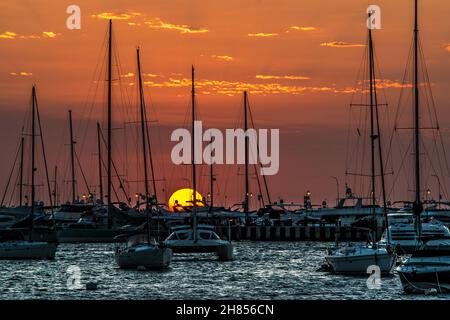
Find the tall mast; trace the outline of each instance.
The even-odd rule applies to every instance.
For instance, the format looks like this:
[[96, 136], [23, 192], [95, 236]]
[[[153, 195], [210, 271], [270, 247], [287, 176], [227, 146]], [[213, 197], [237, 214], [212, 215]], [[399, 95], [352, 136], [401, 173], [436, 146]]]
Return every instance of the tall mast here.
[[415, 159], [415, 200], [413, 208], [413, 213], [415, 214], [416, 232], [418, 237], [422, 236], [421, 235], [421, 224], [420, 217], [423, 207], [421, 200], [420, 181], [420, 130], [419, 97], [418, 74], [418, 31], [418, 0], [414, 0], [414, 49], [413, 56], [414, 68], [413, 72], [414, 82], [414, 143], [415, 147], [414, 151]]
[[149, 203], [149, 190], [148, 179], [147, 158], [146, 137], [145, 124], [146, 126], [145, 112], [144, 114], [145, 104], [142, 83], [141, 67], [140, 60], [140, 50], [138, 47], [136, 51], [137, 55], [138, 78], [139, 84], [139, 88], [140, 110], [141, 125], [142, 147], [143, 155], [144, 171], [145, 191], [146, 211], [148, 211]]
[[31, 154], [31, 209], [30, 218], [31, 218], [29, 239], [31, 242], [32, 238], [33, 224], [35, 208], [35, 169], [36, 171], [35, 164], [35, 129], [36, 97], [35, 87], [33, 84], [32, 91], [32, 110], [31, 114], [32, 118], [31, 125], [32, 123], [32, 131], [31, 136], [32, 140], [31, 147], [32, 147]]
[[108, 112], [108, 143], [107, 176], [107, 195], [108, 224], [108, 228], [111, 229], [112, 225], [112, 202], [111, 198], [112, 194], [112, 110], [111, 106], [112, 80], [112, 18], [109, 21], [109, 30], [108, 53], [108, 77], [107, 81], [108, 85], [108, 100], [107, 104]]
[[24, 138], [22, 135], [21, 142], [21, 158], [20, 162], [19, 185], [19, 205], [22, 206], [23, 202], [22, 203], [23, 197], [23, 176], [24, 158]]
[[244, 136], [245, 146], [245, 189], [244, 208], [244, 212], [247, 214], [249, 210], [249, 185], [248, 166], [249, 161], [248, 152], [248, 139], [246, 135], [248, 128], [247, 109], [248, 99], [247, 95], [247, 91], [244, 91], [244, 130], [245, 138]]
[[[388, 216], [386, 195], [385, 180], [385, 174], [383, 158], [382, 149], [381, 135], [380, 131], [379, 112], [378, 113], [379, 108], [377, 95], [376, 78], [375, 71], [374, 54], [373, 43], [372, 41], [371, 59], [372, 63], [371, 66], [372, 70], [371, 72], [374, 85], [373, 86], [373, 101], [375, 114], [376, 128], [376, 134], [378, 142], [378, 149], [379, 163], [380, 173], [381, 185], [380, 185], [382, 193], [383, 209], [384, 219], [386, 224], [386, 228], [389, 228]], [[377, 230], [377, 224], [374, 229]], [[375, 232], [375, 240], [377, 236]], [[388, 239], [389, 242], [389, 236]]]
[[[376, 207], [375, 209], [376, 201], [376, 197], [375, 192], [376, 192], [375, 169], [375, 139], [378, 137], [375, 135], [374, 128], [374, 77], [373, 70], [374, 72], [373, 64], [374, 66], [373, 51], [372, 29], [371, 26], [371, 14], [369, 13], [368, 43], [369, 47], [369, 59], [370, 97], [370, 127], [371, 133], [370, 137], [371, 143], [371, 190], [372, 210], [372, 214], [374, 219], [376, 219]], [[375, 221], [374, 236], [374, 242], [376, 238], [376, 223]]]
[[191, 144], [192, 170], [193, 192], [193, 209], [192, 213], [193, 223], [193, 237], [195, 243], [197, 240], [197, 220], [196, 222], [197, 206], [196, 196], [197, 192], [196, 177], [195, 153], [195, 72], [194, 67], [192, 64], [191, 75], [191, 93], [192, 115], [192, 121]]
[[100, 123], [97, 122], [97, 137], [98, 157], [98, 164], [99, 190], [99, 195], [100, 203], [103, 203], [104, 198], [103, 193], [103, 184], [102, 165], [102, 157], [101, 138], [101, 132]]
[[72, 115], [73, 114], [71, 110], [68, 111], [69, 117], [69, 121], [70, 139], [70, 143], [71, 163], [71, 175], [72, 195], [72, 203], [75, 203], [76, 199], [76, 184], [75, 171], [74, 150], [74, 145], [75, 143], [73, 137]]

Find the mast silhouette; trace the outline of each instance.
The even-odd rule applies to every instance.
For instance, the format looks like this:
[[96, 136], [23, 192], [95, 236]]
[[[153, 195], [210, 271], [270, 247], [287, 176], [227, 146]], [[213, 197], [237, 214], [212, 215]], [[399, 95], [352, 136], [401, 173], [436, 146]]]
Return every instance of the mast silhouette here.
[[112, 202], [111, 198], [112, 194], [112, 18], [109, 21], [109, 30], [108, 53], [108, 76], [107, 83], [108, 99], [107, 103], [108, 113], [108, 129], [107, 138], [108, 142], [107, 157], [107, 199], [108, 225], [108, 229], [111, 229], [113, 224], [112, 214]]
[[143, 155], [144, 171], [145, 193], [145, 198], [146, 204], [145, 209], [147, 221], [147, 228], [148, 236], [147, 240], [150, 245], [151, 238], [150, 219], [149, 196], [148, 173], [147, 163], [147, 159], [146, 130], [145, 104], [143, 91], [140, 58], [140, 51], [139, 46], [136, 51], [137, 56], [137, 60], [139, 89], [140, 111], [142, 146]]
[[374, 108], [376, 107], [374, 103], [374, 71], [373, 64], [374, 66], [373, 51], [373, 47], [372, 30], [370, 12], [369, 15], [368, 41], [369, 47], [369, 74], [370, 82], [369, 80], [370, 94], [370, 124], [371, 156], [371, 190], [372, 212], [373, 217], [375, 220], [375, 227], [373, 231], [374, 235], [374, 242], [376, 238], [376, 207], [376, 197], [375, 192], [376, 194], [375, 161], [375, 141], [377, 138], [374, 131]]
[[24, 158], [24, 138], [22, 135], [21, 141], [21, 145], [20, 149], [21, 154], [20, 156], [21, 158], [20, 163], [19, 182], [19, 205], [22, 206], [23, 204], [23, 176]]
[[244, 207], [244, 211], [247, 217], [249, 209], [249, 183], [248, 166], [249, 162], [248, 151], [248, 139], [246, 133], [247, 133], [248, 125], [247, 112], [248, 102], [247, 91], [244, 91], [244, 138], [245, 148], [244, 146], [245, 154], [245, 190]]
[[193, 207], [192, 211], [193, 227], [193, 238], [194, 242], [197, 242], [197, 236], [196, 232], [197, 228], [197, 206], [196, 195], [197, 191], [196, 178], [196, 174], [195, 151], [195, 70], [192, 64], [191, 75], [191, 94], [192, 114], [192, 118], [191, 147], [192, 176], [193, 184]]
[[104, 199], [103, 190], [103, 182], [102, 167], [103, 163], [102, 157], [101, 138], [101, 129], [100, 124], [101, 123], [97, 122], [97, 138], [98, 158], [98, 165], [99, 191], [99, 195], [100, 203], [103, 203]]
[[75, 203], [76, 199], [76, 186], [75, 169], [74, 150], [74, 146], [75, 142], [73, 138], [72, 114], [72, 113], [71, 109], [68, 112], [69, 116], [69, 120], [70, 140], [70, 144], [71, 164], [71, 175], [72, 195], [72, 203]]
[[145, 125], [146, 121], [144, 111], [145, 107], [145, 103], [143, 94], [142, 79], [141, 71], [140, 56], [140, 50], [138, 47], [136, 51], [137, 57], [138, 76], [139, 88], [140, 112], [141, 131], [142, 145], [143, 158], [144, 170], [145, 192], [146, 210], [147, 211], [149, 207], [149, 191], [148, 178], [147, 157], [146, 138], [145, 129]]
[[32, 120], [31, 119], [32, 131], [31, 136], [32, 140], [31, 147], [31, 205], [30, 220], [31, 218], [30, 226], [30, 230], [29, 241], [32, 241], [33, 226], [35, 209], [35, 170], [36, 172], [35, 163], [35, 125], [36, 103], [36, 96], [35, 87], [33, 84], [32, 91], [32, 110], [31, 114]]
[[414, 35], [413, 64], [413, 78], [414, 83], [413, 87], [414, 101], [414, 144], [415, 166], [414, 170], [415, 178], [415, 200], [413, 206], [413, 212], [415, 216], [416, 232], [418, 237], [420, 238], [422, 233], [420, 216], [423, 210], [423, 205], [421, 199], [421, 194], [420, 185], [421, 181], [420, 172], [420, 116], [419, 95], [418, 72], [418, 38], [419, 34], [418, 25], [418, 0], [414, 0]]
[[[377, 91], [375, 69], [374, 49], [371, 24], [368, 31], [369, 41], [369, 65], [370, 87], [371, 135], [371, 148], [372, 178], [372, 204], [373, 208], [372, 211], [374, 219], [374, 242], [377, 238], [377, 222], [375, 213], [376, 207], [375, 189], [376, 187], [375, 150], [375, 140], [377, 140], [378, 153], [379, 159], [379, 165], [381, 184], [380, 188], [382, 192], [383, 210], [384, 216], [386, 223], [386, 227], [388, 226], [388, 222], [386, 202], [386, 196], [384, 172], [384, 165], [382, 153], [382, 149], [380, 127], [379, 120]], [[371, 23], [371, 13], [369, 13], [369, 24]]]

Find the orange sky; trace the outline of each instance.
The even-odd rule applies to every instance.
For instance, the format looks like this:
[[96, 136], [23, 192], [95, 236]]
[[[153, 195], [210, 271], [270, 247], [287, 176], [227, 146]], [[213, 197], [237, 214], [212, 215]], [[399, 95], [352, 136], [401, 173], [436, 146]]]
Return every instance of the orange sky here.
[[[47, 143], [50, 166], [63, 162], [68, 152], [63, 140], [68, 108], [73, 110], [79, 145], [86, 140], [81, 157], [89, 172], [90, 184], [96, 184], [96, 172], [93, 163], [95, 148], [92, 124], [98, 120], [103, 121], [103, 108], [96, 105], [90, 115], [86, 103], [92, 103], [99, 72], [95, 68], [101, 63], [108, 16], [121, 18], [114, 20], [115, 42], [120, 61], [122, 81], [133, 101], [135, 64], [135, 47], [141, 46], [147, 99], [152, 101], [152, 110], [156, 112], [161, 131], [159, 156], [163, 158], [171, 146], [169, 136], [171, 130], [184, 125], [189, 103], [189, 73], [191, 64], [195, 64], [197, 72], [199, 113], [205, 125], [223, 128], [237, 125], [242, 106], [241, 90], [249, 89], [256, 126], [266, 128], [279, 128], [281, 132], [281, 161], [279, 175], [268, 178], [273, 200], [299, 201], [307, 189], [312, 189], [315, 202], [335, 198], [335, 185], [330, 176], [338, 176], [343, 186], [345, 165], [346, 131], [348, 123], [348, 106], [363, 54], [366, 35], [365, 10], [369, 4], [378, 4], [382, 10], [382, 29], [374, 32], [379, 67], [388, 87], [385, 91], [389, 104], [395, 107], [400, 91], [396, 86], [402, 78], [412, 36], [412, 1], [404, 0], [371, 2], [358, 0], [328, 1], [324, 0], [220, 1], [197, 0], [107, 1], [10, 1], [0, 0], [0, 122], [1, 146], [4, 151], [0, 166], [1, 175], [6, 177], [11, 166], [25, 112], [29, 105], [31, 84], [36, 83]], [[450, 99], [449, 81], [450, 65], [449, 3], [438, 0], [428, 0], [420, 6], [420, 30], [437, 108], [446, 144], [449, 144], [450, 113], [445, 107]], [[81, 7], [81, 30], [67, 30], [66, 25], [66, 7], [75, 3]], [[218, 180], [222, 177], [221, 193], [242, 178], [219, 168]], [[167, 169], [168, 193], [187, 184], [171, 170]], [[241, 185], [229, 195], [235, 199], [242, 189]], [[90, 120], [89, 136], [85, 137], [86, 119]], [[97, 94], [102, 99], [104, 92], [101, 84]], [[208, 193], [205, 181], [201, 193]], [[79, 180], [80, 194], [84, 188]], [[122, 123], [127, 119], [121, 118], [117, 122]]]

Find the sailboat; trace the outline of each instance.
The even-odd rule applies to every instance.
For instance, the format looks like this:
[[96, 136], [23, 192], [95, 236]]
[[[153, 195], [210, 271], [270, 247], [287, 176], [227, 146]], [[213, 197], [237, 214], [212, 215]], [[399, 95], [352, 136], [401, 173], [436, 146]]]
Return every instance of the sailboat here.
[[[367, 273], [368, 266], [377, 265], [380, 269], [381, 273], [390, 273], [393, 269], [396, 259], [396, 257], [387, 245], [382, 247], [376, 242], [376, 233], [377, 225], [375, 224], [371, 243], [364, 246], [348, 246], [339, 248], [328, 249], [327, 254], [325, 258], [328, 264], [335, 273]], [[372, 34], [372, 30], [369, 24], [368, 33], [368, 42], [370, 97], [370, 120], [371, 160], [371, 186], [372, 214], [374, 218], [376, 217], [375, 174], [375, 142], [378, 141], [378, 149], [382, 192], [384, 213], [387, 221], [387, 214], [384, 175], [383, 159], [381, 151], [381, 142], [378, 112], [378, 104], [376, 94], [376, 87], [374, 61], [374, 52]], [[371, 21], [371, 15], [369, 12], [369, 21]]]
[[205, 225], [199, 225], [197, 221], [197, 212], [198, 208], [197, 197], [196, 167], [195, 158], [195, 139], [194, 132], [196, 108], [195, 97], [195, 73], [194, 66], [192, 66], [191, 73], [192, 84], [191, 89], [192, 118], [191, 147], [191, 160], [193, 188], [192, 195], [192, 210], [191, 214], [192, 220], [192, 226], [181, 226], [177, 228], [173, 228], [173, 231], [164, 242], [167, 247], [172, 248], [175, 253], [180, 252], [188, 252], [192, 253], [205, 252], [209, 252], [216, 253], [220, 260], [233, 260], [233, 247], [231, 240], [227, 241], [221, 240], [219, 236], [213, 231], [213, 227]]
[[36, 167], [35, 160], [36, 153], [35, 151], [36, 147], [35, 143], [36, 137], [36, 123], [37, 102], [35, 86], [33, 86], [32, 91], [31, 134], [32, 146], [31, 155], [31, 198], [30, 227], [27, 241], [22, 233], [18, 239], [0, 242], [0, 259], [54, 259], [55, 257], [57, 247], [57, 243], [55, 242], [33, 241], [33, 227], [35, 215], [35, 167]]
[[[68, 243], [81, 242], [114, 242], [116, 236], [126, 234], [130, 235], [135, 234], [139, 231], [135, 226], [126, 224], [121, 226], [117, 223], [118, 217], [122, 217], [126, 221], [129, 217], [126, 211], [130, 208], [120, 202], [118, 209], [112, 200], [113, 188], [112, 183], [113, 169], [119, 177], [112, 158], [112, 151], [113, 147], [112, 140], [112, 115], [113, 111], [112, 104], [112, 61], [113, 57], [112, 46], [112, 20], [109, 20], [108, 36], [107, 69], [107, 125], [108, 123], [107, 138], [105, 144], [107, 147], [107, 159], [106, 163], [107, 173], [107, 203], [103, 205], [103, 196], [100, 200], [98, 205], [95, 205], [88, 213], [93, 217], [90, 219], [86, 218], [82, 218], [76, 223], [61, 226], [58, 231], [58, 238], [60, 242]], [[100, 142], [103, 136], [97, 123], [97, 127], [99, 150], [99, 171], [100, 187], [102, 184], [102, 161], [100, 151]]]
[[415, 201], [412, 208], [415, 216], [415, 221], [416, 233], [418, 241], [416, 249], [410, 257], [405, 259], [401, 265], [396, 270], [399, 275], [403, 289], [407, 293], [426, 293], [430, 292], [441, 293], [450, 293], [450, 238], [426, 238], [422, 236], [422, 228], [421, 215], [423, 212], [423, 206], [421, 198], [420, 181], [421, 177], [420, 166], [420, 119], [419, 114], [420, 108], [419, 101], [419, 68], [418, 64], [419, 54], [418, 8], [418, 0], [414, 0], [414, 38], [413, 67], [414, 83], [413, 87], [414, 97], [413, 101], [414, 111], [414, 136], [415, 148], [414, 150], [415, 162], [414, 174], [415, 178]]
[[[120, 268], [136, 268], [140, 267], [151, 268], [165, 268], [169, 266], [172, 258], [172, 250], [164, 245], [157, 243], [150, 233], [150, 222], [151, 206], [150, 201], [149, 184], [147, 164], [147, 141], [146, 136], [147, 130], [147, 123], [144, 94], [142, 82], [142, 78], [140, 56], [140, 49], [137, 47], [137, 60], [139, 92], [141, 129], [144, 171], [145, 195], [145, 210], [147, 218], [147, 235], [134, 235], [128, 238], [126, 248], [117, 248], [115, 253], [116, 261]], [[156, 189], [153, 168], [153, 162], [150, 156], [150, 160], [152, 171], [153, 190], [156, 195]]]

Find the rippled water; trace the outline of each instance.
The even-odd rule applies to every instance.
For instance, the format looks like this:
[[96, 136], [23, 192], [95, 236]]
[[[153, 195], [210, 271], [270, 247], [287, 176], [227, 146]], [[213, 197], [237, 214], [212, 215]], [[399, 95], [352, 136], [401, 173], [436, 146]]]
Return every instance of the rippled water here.
[[[322, 263], [325, 248], [331, 244], [327, 243], [291, 242], [235, 242], [235, 260], [231, 262], [219, 262], [214, 255], [175, 255], [169, 271], [127, 271], [118, 269], [114, 262], [114, 244], [60, 244], [55, 261], [0, 261], [1, 268], [0, 279], [0, 299], [234, 299], [450, 299], [450, 296], [423, 297], [403, 294], [399, 279], [396, 275], [382, 279], [381, 290], [368, 290], [366, 283], [367, 277], [356, 277], [331, 275], [317, 270]], [[81, 271], [81, 282], [84, 289], [68, 289], [67, 284], [68, 275], [67, 267], [77, 265]], [[87, 282], [94, 282], [98, 284], [98, 289], [93, 291], [84, 290]]]

